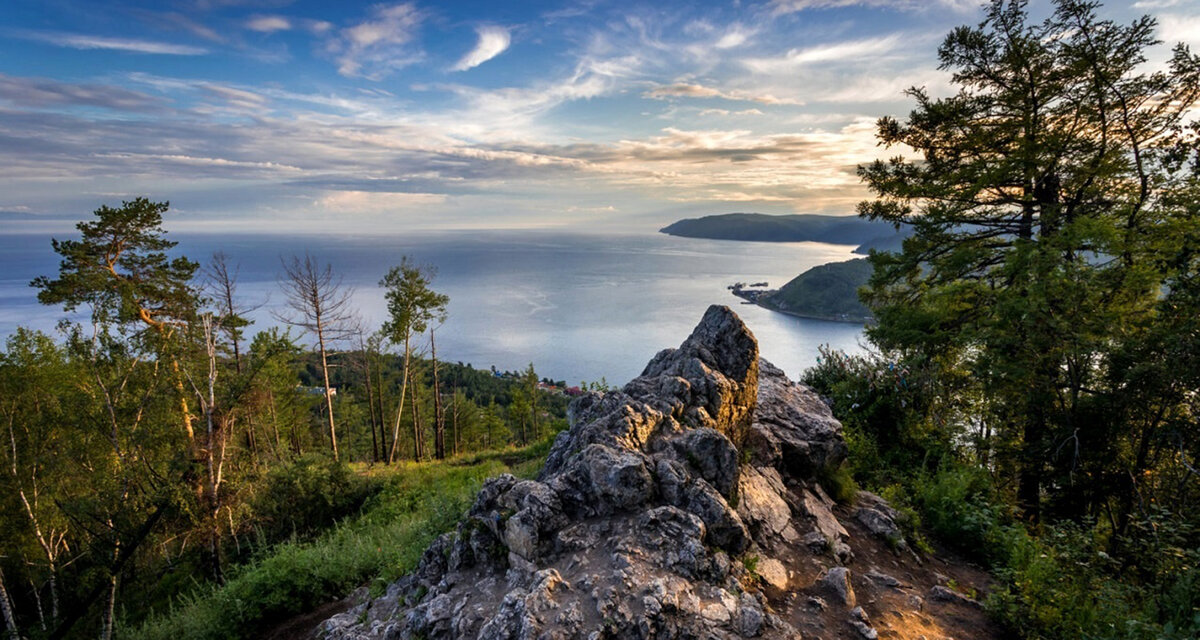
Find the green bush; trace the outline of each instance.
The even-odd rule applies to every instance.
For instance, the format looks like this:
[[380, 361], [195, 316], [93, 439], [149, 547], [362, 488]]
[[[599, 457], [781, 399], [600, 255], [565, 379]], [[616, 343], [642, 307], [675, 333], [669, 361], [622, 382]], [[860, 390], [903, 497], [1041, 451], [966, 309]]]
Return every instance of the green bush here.
[[378, 491], [382, 485], [355, 474], [347, 466], [323, 455], [305, 454], [286, 464], [271, 469], [266, 476], [262, 488], [253, 498], [252, 507], [255, 518], [266, 539], [273, 542], [293, 536], [307, 538], [320, 531], [327, 529], [337, 521], [358, 511], [366, 499]]

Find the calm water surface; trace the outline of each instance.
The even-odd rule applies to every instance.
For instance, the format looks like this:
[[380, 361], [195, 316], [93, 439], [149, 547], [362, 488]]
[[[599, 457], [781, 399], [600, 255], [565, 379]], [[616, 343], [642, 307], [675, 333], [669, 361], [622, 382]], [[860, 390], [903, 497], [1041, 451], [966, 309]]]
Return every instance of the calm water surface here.
[[[662, 235], [597, 235], [542, 231], [465, 231], [414, 234], [400, 237], [170, 234], [184, 254], [204, 263], [215, 249], [224, 251], [240, 267], [239, 295], [247, 304], [265, 302], [251, 331], [276, 324], [268, 310], [284, 303], [276, 282], [281, 257], [308, 252], [332, 267], [354, 291], [354, 302], [369, 326], [377, 327], [387, 314], [378, 279], [405, 254], [439, 269], [433, 287], [450, 296], [449, 319], [438, 332], [439, 358], [515, 370], [533, 362], [540, 375], [576, 382], [603, 378], [618, 384], [636, 376], [657, 350], [681, 343], [711, 303], [730, 304], [758, 337], [763, 355], [794, 377], [814, 362], [819, 345], [828, 343], [837, 348], [857, 351], [861, 326], [796, 318], [741, 303], [725, 289], [731, 283], [767, 281], [774, 288], [814, 265], [850, 259], [852, 247], [814, 243], [767, 244], [678, 238]], [[8, 336], [20, 325], [51, 331], [63, 314], [59, 309], [38, 305], [29, 279], [58, 272], [48, 235], [0, 235], [0, 335]]]

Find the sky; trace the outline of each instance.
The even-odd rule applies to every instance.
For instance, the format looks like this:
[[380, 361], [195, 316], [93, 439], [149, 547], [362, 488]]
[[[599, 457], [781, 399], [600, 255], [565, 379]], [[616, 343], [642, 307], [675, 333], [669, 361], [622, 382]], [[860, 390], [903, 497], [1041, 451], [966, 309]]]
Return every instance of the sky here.
[[[3, 0], [0, 4], [0, 230], [66, 229], [99, 206], [143, 196], [170, 203], [169, 228], [186, 230], [390, 233], [408, 230], [547, 227], [650, 230], [682, 217], [732, 212], [853, 214], [855, 203], [868, 195], [854, 173], [858, 164], [897, 153], [875, 145], [874, 123], [881, 115], [905, 115], [913, 105], [903, 90], [918, 85], [937, 95], [952, 91], [948, 75], [937, 68], [936, 47], [952, 27], [980, 22], [983, 13], [975, 0], [493, 1], [340, 2], [297, 0]], [[1100, 14], [1124, 22], [1147, 12], [1158, 19], [1162, 39], [1200, 45], [1200, 0], [1111, 1]], [[1034, 0], [1030, 13], [1044, 16], [1049, 4]]]

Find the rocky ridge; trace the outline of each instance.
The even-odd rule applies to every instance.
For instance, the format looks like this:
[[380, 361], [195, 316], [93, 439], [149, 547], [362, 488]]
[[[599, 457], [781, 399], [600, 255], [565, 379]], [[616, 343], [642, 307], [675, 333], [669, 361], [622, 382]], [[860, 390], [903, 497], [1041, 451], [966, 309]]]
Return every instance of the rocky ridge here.
[[958, 581], [932, 569], [951, 570], [935, 558], [920, 559], [905, 542], [898, 513], [875, 495], [862, 493], [852, 506], [836, 505], [816, 481], [838, 467], [847, 453], [840, 426], [818, 396], [760, 357], [756, 339], [728, 307], [712, 306], [682, 346], [657, 353], [640, 376], [618, 391], [582, 396], [570, 406], [570, 428], [558, 437], [537, 480], [520, 480], [507, 474], [487, 481], [455, 531], [439, 537], [424, 554], [416, 570], [373, 600], [360, 593], [356, 605], [322, 623], [314, 635], [331, 640], [394, 638], [564, 639], [569, 638], [895, 638], [994, 637], [974, 600], [947, 585], [985, 580], [982, 574], [957, 572]]

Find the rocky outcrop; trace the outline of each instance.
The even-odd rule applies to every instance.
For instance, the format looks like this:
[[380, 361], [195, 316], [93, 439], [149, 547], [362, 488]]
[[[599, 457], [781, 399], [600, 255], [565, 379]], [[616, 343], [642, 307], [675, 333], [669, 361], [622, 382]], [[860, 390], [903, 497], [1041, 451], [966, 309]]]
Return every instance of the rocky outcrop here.
[[456, 530], [437, 539], [425, 552], [416, 570], [373, 600], [365, 600], [322, 624], [315, 635], [330, 639], [405, 638], [555, 639], [576, 638], [796, 638], [822, 628], [828, 637], [867, 637], [879, 613], [871, 609], [877, 598], [906, 597], [908, 585], [872, 568], [860, 578], [846, 564], [884, 552], [902, 561], [903, 536], [894, 511], [874, 495], [855, 508], [834, 505], [815, 479], [840, 464], [847, 452], [840, 425], [817, 396], [759, 356], [756, 339], [730, 309], [714, 305], [680, 347], [659, 352], [640, 375], [619, 391], [581, 396], [569, 409], [571, 427], [557, 438], [537, 480], [521, 480], [507, 474], [487, 481]]

